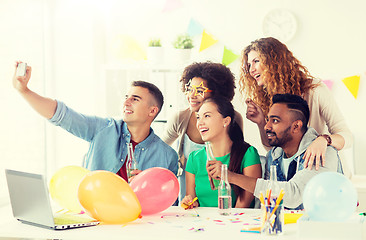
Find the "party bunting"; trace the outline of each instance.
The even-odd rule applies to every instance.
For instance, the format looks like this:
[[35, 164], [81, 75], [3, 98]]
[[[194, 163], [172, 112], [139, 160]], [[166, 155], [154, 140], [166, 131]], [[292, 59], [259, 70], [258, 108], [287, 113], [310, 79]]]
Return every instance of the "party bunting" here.
[[192, 37], [202, 34], [203, 30], [203, 26], [195, 20], [192, 18], [191, 17], [187, 31], [188, 35], [192, 36]]
[[345, 78], [342, 81], [354, 97], [356, 100], [357, 98], [358, 92], [360, 80], [360, 76], [358, 75], [354, 76], [353, 76]]
[[163, 12], [169, 12], [177, 9], [183, 6], [182, 2], [179, 0], [167, 0], [164, 7]]
[[226, 66], [235, 61], [235, 60], [240, 56], [234, 53], [230, 50], [225, 47], [224, 46], [224, 51], [223, 55], [222, 64], [224, 64]]
[[138, 42], [133, 37], [126, 35], [120, 35], [116, 36], [112, 44], [114, 54], [119, 58], [122, 59], [144, 60], [147, 58], [146, 53]]
[[323, 80], [323, 83], [327, 86], [329, 90], [332, 90], [333, 82], [332, 80]]
[[208, 48], [218, 42], [218, 40], [216, 40], [213, 36], [209, 34], [204, 30], [202, 34], [201, 44], [200, 47], [199, 52], [200, 52]]

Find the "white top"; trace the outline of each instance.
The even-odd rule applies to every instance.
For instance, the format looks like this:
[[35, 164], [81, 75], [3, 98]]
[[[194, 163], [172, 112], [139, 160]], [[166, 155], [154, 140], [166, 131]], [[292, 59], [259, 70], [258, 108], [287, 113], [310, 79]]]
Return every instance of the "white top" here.
[[205, 145], [203, 144], [199, 144], [192, 141], [186, 133], [184, 135], [184, 142], [185, 144], [183, 146], [183, 153], [186, 158], [188, 158], [189, 154], [194, 151], [202, 149]]
[[295, 157], [296, 156], [295, 153], [292, 157], [288, 158], [282, 158], [281, 166], [281, 170], [282, 169], [286, 179], [287, 179], [289, 166], [292, 161]]
[[309, 91], [310, 92], [303, 97], [307, 102], [309, 106], [310, 112], [310, 117], [308, 126], [313, 128], [320, 134], [338, 134], [342, 136], [345, 140], [345, 144], [344, 148], [349, 148], [353, 143], [353, 137], [351, 132], [348, 127], [344, 118], [336, 103], [332, 94], [328, 88], [324, 83], [320, 81], [314, 80], [315, 83], [319, 83], [319, 86]]

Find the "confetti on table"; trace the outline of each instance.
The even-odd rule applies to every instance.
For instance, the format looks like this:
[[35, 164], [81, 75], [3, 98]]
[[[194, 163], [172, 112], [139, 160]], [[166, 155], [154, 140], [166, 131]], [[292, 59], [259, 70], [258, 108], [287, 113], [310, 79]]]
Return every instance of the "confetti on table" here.
[[243, 212], [241, 213], [237, 213], [233, 214], [234, 216], [239, 215], [243, 215], [245, 213]]
[[204, 228], [197, 228], [197, 229], [193, 227], [187, 230], [191, 231], [195, 230], [193, 231], [195, 232], [205, 231]]
[[162, 215], [161, 218], [170, 217], [181, 217], [186, 215], [184, 214], [165, 214], [167, 215]]
[[261, 233], [261, 228], [259, 227], [254, 227], [250, 228], [242, 229], [241, 232], [252, 233]]
[[175, 218], [174, 217], [198, 217], [200, 216], [197, 214], [192, 213], [188, 213], [186, 214], [166, 214], [161, 216], [161, 218], [171, 217]]

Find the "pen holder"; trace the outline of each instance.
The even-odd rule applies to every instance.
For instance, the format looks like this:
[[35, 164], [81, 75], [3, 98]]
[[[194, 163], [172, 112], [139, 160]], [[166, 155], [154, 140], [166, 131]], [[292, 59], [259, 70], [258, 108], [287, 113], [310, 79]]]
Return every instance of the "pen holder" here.
[[277, 206], [277, 208], [275, 204], [261, 204], [261, 224], [262, 222], [261, 228], [261, 232], [262, 234], [273, 235], [279, 235], [283, 233], [284, 217], [284, 212], [283, 201], [281, 201]]

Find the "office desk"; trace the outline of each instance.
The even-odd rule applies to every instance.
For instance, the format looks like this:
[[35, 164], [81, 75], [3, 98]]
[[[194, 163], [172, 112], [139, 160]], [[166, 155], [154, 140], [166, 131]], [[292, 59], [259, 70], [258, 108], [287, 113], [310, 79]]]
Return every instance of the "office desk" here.
[[[13, 216], [9, 205], [0, 209], [0, 240], [5, 237], [20, 238], [55, 239], [123, 239], [129, 240], [138, 239], [185, 239], [189, 240], [200, 239], [221, 239], [225, 240], [232, 239], [273, 239], [273, 237], [263, 236], [257, 233], [246, 233], [241, 231], [247, 224], [254, 225], [259, 224], [258, 218], [260, 213], [258, 209], [233, 209], [231, 216], [222, 216], [217, 213], [217, 208], [196, 208], [200, 216], [198, 218], [193, 210], [184, 210], [180, 207], [171, 207], [163, 212], [154, 215], [146, 216], [124, 225], [113, 225], [101, 224], [97, 226], [82, 228], [55, 231], [28, 225], [18, 222]], [[296, 224], [286, 224], [284, 230], [284, 234], [275, 239], [296, 239], [296, 233], [297, 229]]]

